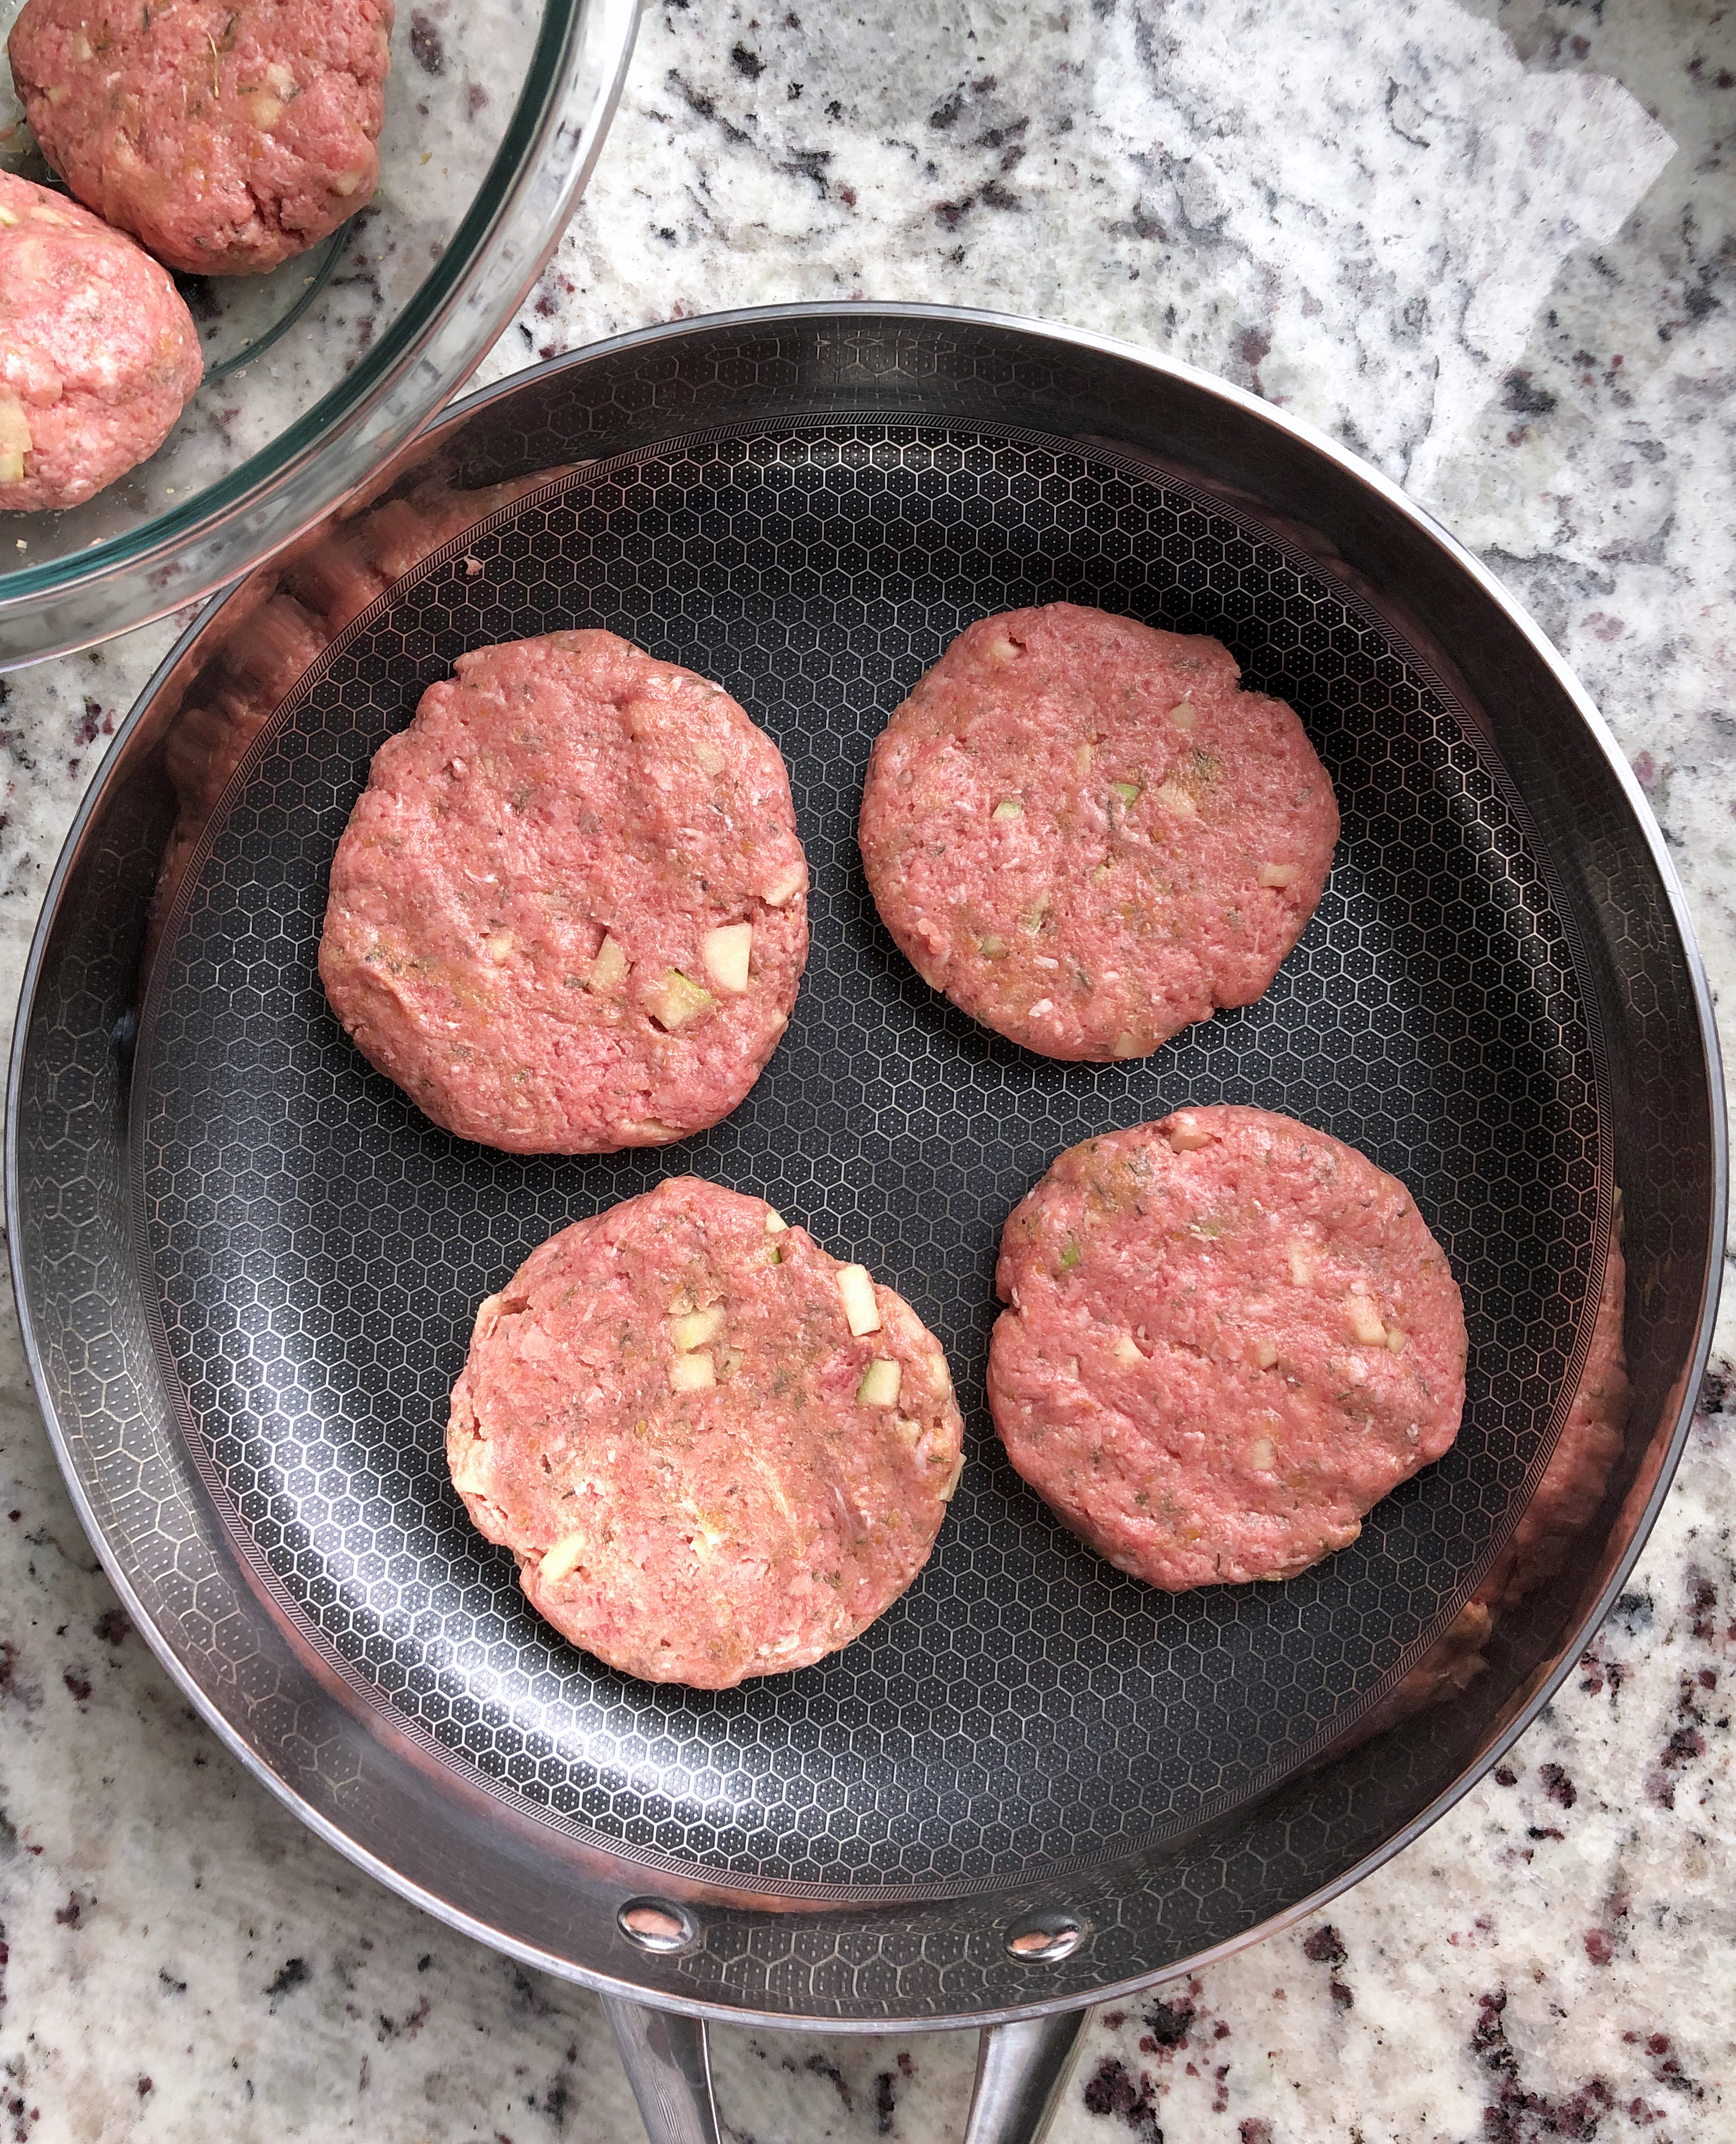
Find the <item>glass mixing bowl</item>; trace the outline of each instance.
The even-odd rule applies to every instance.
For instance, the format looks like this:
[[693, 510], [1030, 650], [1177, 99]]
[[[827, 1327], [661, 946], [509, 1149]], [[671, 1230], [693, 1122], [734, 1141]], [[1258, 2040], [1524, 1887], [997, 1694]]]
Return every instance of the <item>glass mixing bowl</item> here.
[[[381, 181], [374, 201], [330, 240], [265, 276], [177, 279], [199, 326], [207, 365], [204, 381], [157, 454], [80, 507], [60, 513], [0, 514], [0, 669], [63, 652], [166, 614], [249, 569], [324, 516], [444, 405], [506, 327], [553, 248], [590, 170], [616, 102], [637, 25], [639, 0], [399, 0], [380, 148]], [[13, 99], [9, 70], [0, 62], [0, 166], [39, 181], [52, 181]], [[0, 0], [0, 42], [23, 1]]]

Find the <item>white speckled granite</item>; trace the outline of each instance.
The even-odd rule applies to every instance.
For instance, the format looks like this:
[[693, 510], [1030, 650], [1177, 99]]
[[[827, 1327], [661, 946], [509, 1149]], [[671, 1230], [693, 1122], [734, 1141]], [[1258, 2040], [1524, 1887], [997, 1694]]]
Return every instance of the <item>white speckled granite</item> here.
[[[622, 115], [574, 231], [489, 375], [607, 331], [731, 304], [866, 293], [1004, 306], [1116, 332], [1228, 375], [1337, 432], [1412, 488], [1518, 588], [1602, 702], [1669, 834], [1726, 1010], [1736, 975], [1736, 198], [1724, 144], [1736, 117], [1736, 24], [1709, 0], [974, 0], [749, 7], [699, 0], [647, 15]], [[1736, 2134], [1736, 1903], [1729, 1689], [1736, 1663], [1729, 1322], [1704, 1412], [1670, 1503], [1622, 1607], [1506, 1769], [1331, 1916], [1094, 2023], [1057, 2143], [1525, 2144], [1555, 2137], [1715, 2144]], [[9, 1953], [0, 2027], [0, 2144], [140, 2139], [613, 2144], [637, 2132], [597, 2007], [425, 1922], [313, 1841], [221, 1752], [121, 1620], [62, 1492], [8, 1328], [0, 1375], [0, 1904]], [[737, 2144], [957, 2136], [974, 2050], [960, 2038], [826, 2039], [719, 2032], [719, 2098]], [[164, 628], [0, 687], [0, 955], [7, 1003], [55, 846], [113, 724], [171, 637]]]

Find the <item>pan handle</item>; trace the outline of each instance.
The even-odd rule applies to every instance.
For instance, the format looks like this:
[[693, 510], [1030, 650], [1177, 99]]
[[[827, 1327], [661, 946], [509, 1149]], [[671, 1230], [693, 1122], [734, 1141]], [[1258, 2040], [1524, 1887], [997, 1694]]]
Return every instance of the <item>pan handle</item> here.
[[603, 2002], [650, 2144], [722, 2144], [712, 2087], [707, 2027], [705, 2022], [606, 1995]]
[[[722, 2144], [712, 2087], [705, 2022], [607, 1996], [603, 2003], [650, 2144]], [[1039, 2144], [1069, 2067], [1088, 2012], [1084, 2010], [988, 2028], [981, 2035], [976, 2078], [964, 2144]]]
[[964, 2144], [1038, 2144], [1046, 2130], [1070, 2068], [1089, 2012], [1084, 2009], [986, 2028], [981, 2032], [976, 2077]]

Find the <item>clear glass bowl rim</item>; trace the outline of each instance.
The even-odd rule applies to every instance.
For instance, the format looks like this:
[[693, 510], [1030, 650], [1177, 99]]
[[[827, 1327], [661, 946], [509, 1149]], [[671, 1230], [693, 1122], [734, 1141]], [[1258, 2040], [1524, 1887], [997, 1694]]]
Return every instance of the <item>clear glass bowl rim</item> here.
[[[146, 576], [163, 588], [157, 599], [117, 603], [117, 618], [104, 632], [120, 632], [180, 608], [260, 563], [364, 482], [371, 468], [429, 420], [459, 390], [527, 291], [557, 241], [611, 117], [632, 47], [639, 0], [545, 0], [523, 89], [481, 186], [434, 268], [377, 342], [341, 380], [267, 446], [184, 504], [79, 553], [10, 569], [0, 579], [0, 672], [7, 666], [7, 627], [107, 579], [137, 586]], [[510, 212], [536, 176], [543, 146], [577, 88], [582, 94], [587, 28], [610, 12], [623, 17], [613, 63], [607, 63], [591, 153], [580, 158], [571, 191], [534, 236], [508, 303], [496, 306], [492, 334], [469, 335], [457, 365], [423, 388], [387, 441], [375, 443], [360, 467], [345, 450], [358, 421], [405, 375], [484, 274]], [[325, 458], [330, 473], [295, 512], [292, 525], [270, 528], [257, 538], [237, 540], [232, 558], [182, 589], [169, 590], [176, 563], [222, 524], [266, 508], [294, 475]], [[72, 640], [22, 650], [16, 659], [33, 663], [103, 636], [83, 632]]]

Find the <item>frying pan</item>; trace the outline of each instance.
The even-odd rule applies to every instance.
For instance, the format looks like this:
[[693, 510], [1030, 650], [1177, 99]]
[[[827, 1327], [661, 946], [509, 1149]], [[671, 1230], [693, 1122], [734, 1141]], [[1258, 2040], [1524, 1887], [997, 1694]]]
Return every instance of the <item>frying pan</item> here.
[[[134, 711], [66, 845], [30, 957], [7, 1120], [12, 1263], [33, 1376], [74, 1501], [134, 1620], [227, 1744], [327, 1840], [452, 1925], [605, 1994], [655, 2144], [712, 2137], [705, 2021], [864, 2030], [988, 2025], [970, 2137], [997, 2144], [1036, 2135], [1086, 2003], [1185, 1970], [1320, 1903], [1418, 1834], [1512, 1741], [1565, 1674], [1631, 1567], [1669, 1480], [1708, 1347], [1725, 1199], [1721, 1090], [1706, 988], [1662, 842], [1606, 730], [1535, 628], [1479, 565], [1381, 478], [1328, 441], [1225, 384], [1104, 340], [980, 314], [869, 305], [738, 314], [626, 336], [463, 403], [348, 512], [201, 615]], [[784, 749], [814, 874], [812, 958], [788, 1036], [753, 1094], [725, 1124], [672, 1152], [527, 1161], [440, 1134], [351, 1050], [324, 1005], [313, 965], [330, 856], [373, 752], [465, 648], [594, 624], [722, 681]], [[844, 1653], [799, 1674], [711, 1694], [634, 1684], [564, 1645], [523, 1606], [508, 1558], [470, 1531], [445, 1477], [441, 1431], [475, 1305], [552, 1229], [682, 1170], [757, 1193], [906, 1295], [947, 1346], [970, 1425], [968, 1468], [931, 1564], [901, 1602]], [[1114, 1571], [1058, 1526], [1005, 1464], [980, 1404], [999, 1223], [1059, 1149], [1093, 1132], [1220, 1099], [1280, 1108], [1349, 1139], [1409, 1183], [1464, 1286], [1472, 1344], [1466, 1427], [1451, 1454], [1376, 1507], [1356, 1545], [1289, 1582], [1165, 1596]], [[980, 1031], [920, 985], [877, 924], [853, 845], [866, 752], [892, 706], [973, 616], [1063, 598], [1222, 638], [1252, 684], [1297, 707], [1337, 786], [1345, 834], [1322, 909], [1270, 991], [1131, 1065], [1052, 1064]], [[1590, 1355], [1619, 1227], [1632, 1402], [1619, 1452], [1574, 1486], [1590, 1521], [1514, 1579], [1515, 1551]]]

